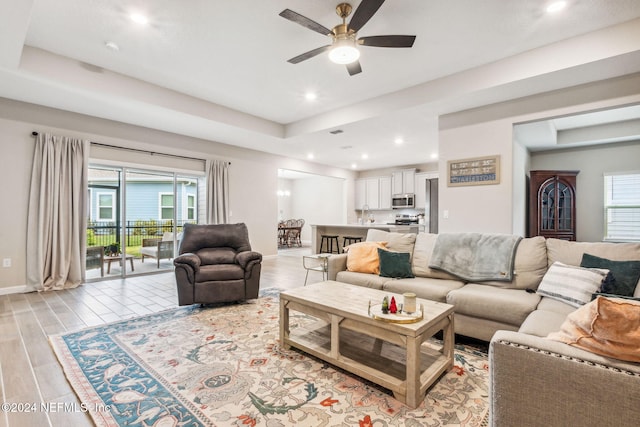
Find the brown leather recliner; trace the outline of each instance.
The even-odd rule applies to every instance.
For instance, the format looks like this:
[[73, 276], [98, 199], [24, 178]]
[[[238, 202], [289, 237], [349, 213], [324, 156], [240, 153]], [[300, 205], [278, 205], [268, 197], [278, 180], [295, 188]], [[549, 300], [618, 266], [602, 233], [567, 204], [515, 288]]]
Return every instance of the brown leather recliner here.
[[217, 224], [207, 225], [185, 224], [179, 251], [179, 256], [174, 259], [179, 305], [188, 305], [196, 303], [210, 303], [239, 301], [258, 297], [262, 255], [251, 250], [247, 227], [243, 222], [236, 224]]

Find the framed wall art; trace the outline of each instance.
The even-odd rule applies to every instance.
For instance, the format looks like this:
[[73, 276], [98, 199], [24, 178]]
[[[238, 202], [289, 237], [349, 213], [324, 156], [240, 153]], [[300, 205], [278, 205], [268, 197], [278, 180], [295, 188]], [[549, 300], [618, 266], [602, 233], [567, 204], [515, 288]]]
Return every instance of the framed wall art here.
[[500, 155], [454, 160], [448, 161], [447, 168], [447, 184], [449, 187], [458, 186], [484, 185], [499, 184], [500, 180]]

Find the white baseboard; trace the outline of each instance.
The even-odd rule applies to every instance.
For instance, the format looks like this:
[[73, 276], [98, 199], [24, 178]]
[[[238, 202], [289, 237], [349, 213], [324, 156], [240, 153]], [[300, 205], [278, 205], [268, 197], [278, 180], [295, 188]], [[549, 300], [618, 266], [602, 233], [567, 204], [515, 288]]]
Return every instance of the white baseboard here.
[[0, 295], [4, 295], [20, 293], [24, 293], [29, 292], [27, 285], [18, 285], [20, 286], [15, 286], [4, 288], [0, 288]]

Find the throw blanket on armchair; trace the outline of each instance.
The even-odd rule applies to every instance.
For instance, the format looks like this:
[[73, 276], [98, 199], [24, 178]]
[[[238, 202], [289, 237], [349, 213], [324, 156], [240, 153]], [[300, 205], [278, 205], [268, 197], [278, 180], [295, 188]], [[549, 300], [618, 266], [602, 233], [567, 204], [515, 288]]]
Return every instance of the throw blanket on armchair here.
[[441, 270], [456, 276], [464, 280], [475, 282], [488, 281], [511, 281], [513, 277], [513, 268], [516, 249], [522, 237], [514, 235], [473, 233], [444, 233], [437, 236], [429, 266], [431, 268]]

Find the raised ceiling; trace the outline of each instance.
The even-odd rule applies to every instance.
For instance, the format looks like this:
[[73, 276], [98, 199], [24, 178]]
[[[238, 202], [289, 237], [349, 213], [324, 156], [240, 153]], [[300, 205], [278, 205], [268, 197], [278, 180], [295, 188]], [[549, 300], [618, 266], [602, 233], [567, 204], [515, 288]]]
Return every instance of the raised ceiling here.
[[[325, 54], [292, 66], [285, 60], [330, 41], [277, 15], [287, 7], [330, 28], [340, 22], [333, 9], [340, 2], [277, 0], [194, 0], [190, 1], [150, 0], [123, 1], [101, 0], [0, 0], [3, 12], [0, 16], [0, 96], [128, 123], [302, 159], [313, 153], [312, 161], [338, 167], [368, 169], [433, 161], [431, 155], [437, 152], [437, 117], [441, 114], [640, 71], [640, 2], [636, 0], [569, 0], [566, 10], [554, 16], [544, 13], [544, 0], [452, 0], [444, 2], [418, 0], [386, 1], [360, 32], [359, 36], [386, 34], [417, 34], [413, 49], [361, 48], [362, 73], [350, 77], [343, 66], [330, 63]], [[150, 21], [143, 27], [128, 19], [133, 10], [145, 14]], [[318, 94], [315, 102], [304, 99], [308, 90]], [[120, 50], [107, 49], [108, 41], [116, 44]], [[393, 143], [400, 136], [402, 144]]]

